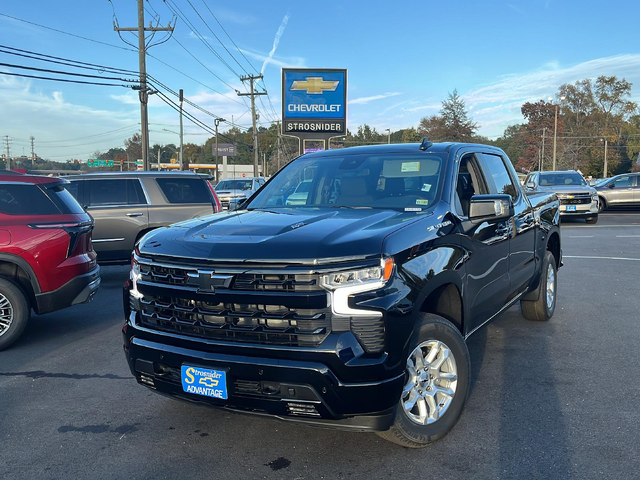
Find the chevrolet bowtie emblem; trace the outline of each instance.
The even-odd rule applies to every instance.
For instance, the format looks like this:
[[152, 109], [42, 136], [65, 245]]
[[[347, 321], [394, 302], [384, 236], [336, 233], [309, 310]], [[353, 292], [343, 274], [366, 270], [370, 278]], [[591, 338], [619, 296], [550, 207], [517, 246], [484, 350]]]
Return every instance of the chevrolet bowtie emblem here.
[[294, 81], [291, 87], [291, 90], [301, 91], [305, 91], [309, 94], [321, 94], [325, 91], [335, 91], [339, 85], [339, 81], [326, 81], [321, 77], [306, 77], [305, 81], [297, 80], [299, 81]]

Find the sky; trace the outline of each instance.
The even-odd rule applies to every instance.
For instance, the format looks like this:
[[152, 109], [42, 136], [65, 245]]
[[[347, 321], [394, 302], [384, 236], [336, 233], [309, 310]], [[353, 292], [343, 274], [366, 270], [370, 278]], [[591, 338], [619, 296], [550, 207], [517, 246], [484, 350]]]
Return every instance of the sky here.
[[[314, 2], [240, 0], [233, 2], [206, 0], [145, 0], [147, 24], [158, 15], [162, 27], [173, 21], [173, 10], [179, 13], [173, 39], [149, 49], [147, 72], [172, 90], [184, 89], [186, 99], [246, 129], [251, 123], [247, 97], [238, 97], [235, 90], [248, 91], [238, 76], [262, 70], [268, 96], [257, 101], [261, 124], [267, 126], [281, 116], [281, 67], [348, 68], [348, 126], [352, 131], [365, 122], [381, 131], [417, 126], [421, 118], [437, 113], [448, 94], [457, 88], [481, 134], [496, 139], [507, 126], [524, 121], [519, 110], [524, 102], [552, 98], [561, 84], [602, 75], [615, 75], [634, 83], [633, 100], [640, 101], [640, 49], [636, 28], [640, 12], [638, 0], [551, 0], [363, 1], [359, 0]], [[140, 112], [137, 93], [129, 88], [62, 83], [0, 74], [0, 137], [10, 136], [12, 155], [30, 154], [30, 139], [33, 135], [36, 154], [55, 160], [92, 158], [93, 152], [119, 146], [139, 128]], [[0, 45], [79, 61], [138, 71], [138, 56], [113, 32], [114, 20], [122, 27], [138, 25], [135, 0], [74, 0], [21, 2], [0, 0]], [[178, 113], [152, 94], [149, 107], [150, 143], [178, 143]], [[69, 67], [0, 53], [0, 63], [72, 71]], [[203, 143], [211, 135], [185, 120], [185, 142]], [[16, 18], [109, 44], [96, 43], [20, 21]], [[187, 106], [198, 119], [213, 127], [213, 117]], [[0, 72], [49, 75], [2, 65]], [[125, 40], [137, 43], [135, 35], [122, 33]], [[84, 70], [102, 77], [118, 75]], [[122, 78], [133, 80], [135, 75], [123, 74]]]

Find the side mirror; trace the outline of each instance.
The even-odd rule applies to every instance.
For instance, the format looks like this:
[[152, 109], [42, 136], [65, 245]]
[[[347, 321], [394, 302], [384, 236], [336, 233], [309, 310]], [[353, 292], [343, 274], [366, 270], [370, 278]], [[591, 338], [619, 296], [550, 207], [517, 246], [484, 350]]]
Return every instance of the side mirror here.
[[244, 207], [247, 202], [247, 200], [246, 198], [240, 201], [236, 201], [234, 205], [232, 207], [231, 205], [229, 210], [233, 211], [240, 210]]
[[606, 186], [611, 189], [615, 188], [615, 182], [613, 182], [608, 185]]
[[479, 223], [487, 221], [493, 221], [510, 218], [514, 215], [513, 201], [510, 195], [499, 195], [475, 195], [470, 198], [469, 220], [474, 223]]
[[531, 181], [526, 184], [526, 188], [531, 189], [532, 189], [532, 190], [536, 188], [535, 182]]

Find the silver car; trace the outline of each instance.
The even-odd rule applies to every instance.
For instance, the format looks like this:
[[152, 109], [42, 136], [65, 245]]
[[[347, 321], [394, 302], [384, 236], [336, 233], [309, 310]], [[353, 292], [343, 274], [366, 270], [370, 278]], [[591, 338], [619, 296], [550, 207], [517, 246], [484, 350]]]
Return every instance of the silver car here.
[[525, 188], [530, 191], [550, 191], [556, 193], [560, 201], [560, 213], [561, 217], [585, 218], [587, 223], [593, 224], [597, 223], [599, 210], [598, 201], [598, 196], [594, 187], [589, 186], [580, 173], [572, 170], [570, 171], [557, 171], [531, 172], [527, 177], [525, 184]]
[[254, 193], [265, 183], [265, 179], [260, 177], [248, 177], [244, 178], [226, 179], [219, 182], [215, 188], [216, 193], [222, 205], [223, 210], [234, 210], [236, 206]]
[[615, 176], [609, 179], [605, 179], [595, 184], [595, 188], [598, 194], [599, 199], [600, 211], [613, 207], [623, 207], [640, 206], [640, 173], [629, 173]]

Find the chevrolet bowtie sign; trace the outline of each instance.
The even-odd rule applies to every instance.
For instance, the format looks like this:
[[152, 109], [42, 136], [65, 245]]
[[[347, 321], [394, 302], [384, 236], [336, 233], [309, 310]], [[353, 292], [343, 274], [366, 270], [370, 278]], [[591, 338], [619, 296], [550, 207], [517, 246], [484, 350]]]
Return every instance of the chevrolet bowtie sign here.
[[306, 138], [315, 138], [322, 139], [346, 133], [346, 85], [347, 77], [346, 70], [328, 69], [283, 69], [282, 73], [283, 99], [283, 133]]

